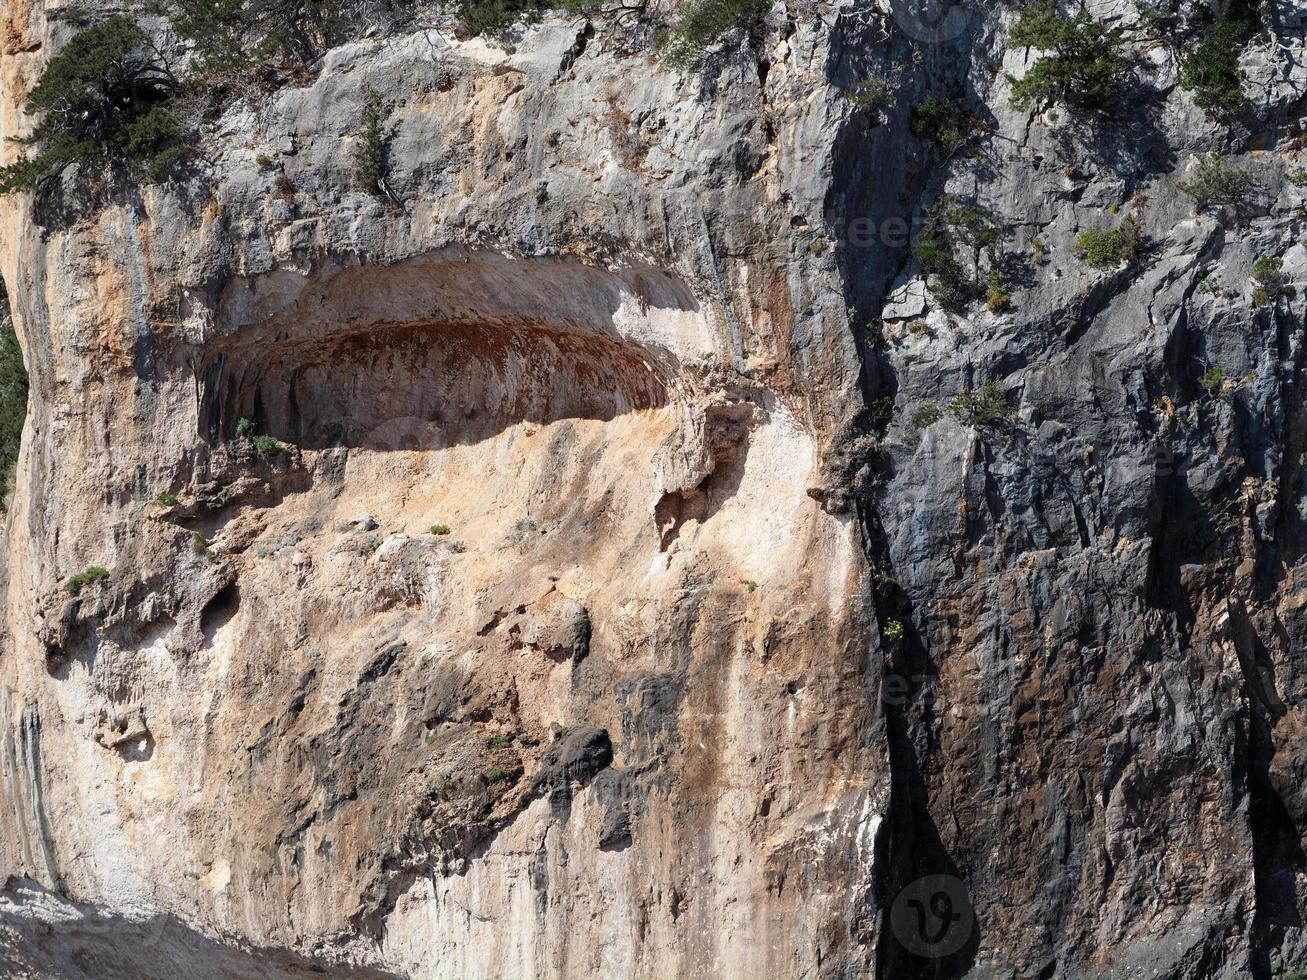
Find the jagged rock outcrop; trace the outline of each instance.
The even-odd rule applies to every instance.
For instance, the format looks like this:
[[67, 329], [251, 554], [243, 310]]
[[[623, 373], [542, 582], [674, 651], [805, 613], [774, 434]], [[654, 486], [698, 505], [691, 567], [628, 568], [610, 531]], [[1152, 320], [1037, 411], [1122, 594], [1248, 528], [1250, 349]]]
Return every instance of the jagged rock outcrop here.
[[[18, 976], [146, 970], [146, 937], [185, 975], [264, 976], [319, 967], [343, 976], [1269, 977], [1306, 964], [1301, 728], [1302, 298], [1287, 287], [1252, 303], [1254, 261], [1281, 256], [1286, 285], [1306, 271], [1299, 166], [1304, 18], [1285, 0], [1268, 0], [1243, 58], [1250, 106], [1234, 124], [1204, 112], [1179, 82], [1180, 51], [1166, 39], [1201, 16], [1196, 5], [1103, 0], [1091, 13], [1124, 29], [1134, 60], [1126, 106], [1093, 118], [1012, 108], [1009, 87], [1034, 55], [1009, 43], [1014, 8], [947, 7], [941, 20], [895, 2], [776, 5], [759, 35], [693, 72], [658, 61], [652, 40], [612, 17], [549, 14], [500, 43], [459, 38], [445, 15], [333, 49], [304, 83], [233, 105], [205, 129], [198, 164], [173, 182], [88, 189], [71, 176], [44, 195], [4, 198], [0, 258], [31, 377], [31, 403], [9, 523], [6, 640], [0, 656], [0, 948]], [[949, 313], [908, 248], [943, 194], [993, 215], [1010, 298]], [[0, 126], [11, 140], [28, 131], [17, 105], [68, 30], [53, 2], [7, 7]], [[1201, 211], [1181, 184], [1210, 149], [1228, 149], [1257, 185], [1241, 207]], [[356, 189], [350, 158], [369, 91], [386, 105], [386, 195]], [[1135, 260], [1098, 270], [1076, 256], [1076, 234], [1134, 216], [1141, 232]], [[914, 131], [912, 107], [934, 95], [966, 108], [966, 139], [946, 148]], [[886, 82], [883, 100], [850, 98], [868, 78]], [[925, 944], [910, 928], [916, 912], [943, 937]], [[977, 248], [967, 274], [998, 270]]]

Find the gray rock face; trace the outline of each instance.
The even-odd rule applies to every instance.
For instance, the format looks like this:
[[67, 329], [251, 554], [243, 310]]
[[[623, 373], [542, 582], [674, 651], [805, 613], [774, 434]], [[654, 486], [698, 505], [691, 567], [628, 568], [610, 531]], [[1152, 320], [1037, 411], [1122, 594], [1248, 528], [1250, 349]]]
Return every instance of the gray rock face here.
[[[884, 3], [775, 6], [758, 41], [729, 46], [700, 71], [669, 68], [616, 15], [548, 16], [499, 43], [458, 38], [446, 18], [331, 50], [309, 82], [232, 106], [203, 133], [203, 162], [183, 181], [88, 196], [72, 174], [45, 202], [5, 198], [2, 263], [32, 379], [32, 401], [8, 532], [9, 567], [0, 702], [0, 958], [20, 976], [80, 976], [88, 955], [129, 973], [161, 942], [180, 976], [259, 976], [317, 968], [358, 976], [733, 976], [1267, 979], [1307, 965], [1303, 719], [1304, 383], [1301, 106], [1307, 92], [1302, 11], [1269, 1], [1242, 58], [1248, 104], [1233, 120], [1210, 115], [1179, 82], [1203, 5], [1102, 0], [1087, 9], [1125, 32], [1134, 67], [1124, 97], [1100, 114], [1012, 107], [1008, 77], [1028, 73], [1039, 54], [1009, 44], [1014, 9]], [[38, 2], [7, 11], [4, 135], [22, 135], [16, 96], [66, 29]], [[976, 206], [951, 234], [994, 228], [991, 248], [954, 243], [960, 272], [983, 289], [952, 304], [910, 249], [949, 208]], [[386, 196], [356, 189], [351, 155], [369, 89], [386, 107]], [[1187, 187], [1213, 149], [1254, 181], [1242, 201], [1204, 210]], [[1136, 254], [1096, 268], [1078, 255], [1078, 234], [1139, 222]], [[912, 112], [927, 97], [953, 99], [971, 121], [956, 143], [931, 142]], [[66, 580], [92, 565], [111, 573], [71, 595]], [[1254, 264], [1280, 257], [1280, 282], [1255, 282]], [[882, 101], [850, 98], [870, 78], [886, 82]]]

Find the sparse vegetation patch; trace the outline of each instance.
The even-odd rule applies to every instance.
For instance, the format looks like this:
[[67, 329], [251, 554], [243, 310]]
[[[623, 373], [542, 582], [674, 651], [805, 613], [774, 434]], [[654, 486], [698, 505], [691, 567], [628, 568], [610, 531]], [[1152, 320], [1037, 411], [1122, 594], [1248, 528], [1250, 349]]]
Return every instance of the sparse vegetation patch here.
[[1141, 240], [1141, 227], [1138, 219], [1132, 215], [1127, 217], [1116, 227], [1089, 229], [1078, 234], [1076, 239], [1075, 254], [1092, 267], [1101, 270], [1115, 269], [1120, 266], [1133, 264], [1137, 257]]
[[1209, 110], [1228, 115], [1236, 114], [1248, 104], [1243, 92], [1244, 74], [1240, 64], [1241, 53], [1256, 31], [1256, 22], [1250, 18], [1234, 17], [1212, 23], [1183, 62], [1180, 77], [1182, 88], [1192, 91], [1198, 104]]
[[939, 96], [931, 96], [914, 105], [911, 116], [911, 129], [914, 134], [938, 146], [946, 152], [951, 153], [967, 141], [972, 120], [959, 102]]
[[7, 297], [0, 286], [0, 501], [12, 491], [27, 409], [28, 379], [21, 350], [9, 311]]
[[1179, 188], [1194, 199], [1196, 209], [1201, 211], [1224, 206], [1237, 206], [1247, 201], [1257, 186], [1256, 179], [1250, 171], [1230, 165], [1226, 156], [1215, 151], [1198, 157], [1194, 175], [1191, 179], [1179, 182]]
[[72, 595], [76, 596], [88, 585], [110, 579], [110, 572], [102, 566], [90, 566], [85, 570], [70, 577], [66, 584], [67, 591]]
[[890, 104], [893, 92], [892, 86], [887, 79], [877, 76], [872, 76], [861, 80], [852, 86], [846, 93], [846, 97], [850, 103], [859, 108], [871, 111], [878, 111]]
[[1011, 413], [1006, 398], [996, 382], [990, 380], [976, 390], [957, 396], [949, 402], [948, 411], [961, 422], [976, 427], [991, 426], [1006, 420]]
[[943, 411], [938, 405], [926, 404], [915, 409], [910, 419], [911, 426], [919, 430], [924, 430], [937, 422], [943, 415]]
[[756, 28], [771, 7], [771, 0], [691, 0], [683, 6], [664, 44], [663, 54], [671, 64], [687, 67], [700, 62], [714, 45], [730, 36], [745, 33]]
[[47, 64], [23, 105], [25, 113], [41, 116], [30, 137], [24, 141], [36, 152], [0, 169], [0, 193], [37, 190], [73, 165], [104, 167], [116, 162], [143, 169], [152, 179], [160, 177], [170, 164], [188, 152], [182, 142], [181, 125], [167, 102], [178, 84], [141, 29], [128, 15], [116, 14], [77, 33]]
[[927, 214], [927, 221], [912, 246], [912, 253], [926, 275], [928, 287], [934, 300], [946, 311], [956, 314], [964, 312], [970, 303], [981, 298], [1003, 297], [1003, 304], [1010, 300], [1004, 283], [996, 295], [990, 288], [991, 283], [982, 287], [957, 258], [957, 247], [969, 247], [977, 264], [983, 254], [990, 253], [1001, 240], [1003, 232], [996, 218], [975, 203], [960, 203], [947, 195], [934, 202]]
[[1278, 257], [1269, 256], [1261, 258], [1255, 262], [1252, 271], [1252, 278], [1256, 284], [1253, 291], [1253, 305], [1260, 307], [1276, 299], [1286, 292], [1286, 282], [1283, 272], [1283, 260]]
[[1048, 0], [1027, 6], [1011, 32], [1011, 46], [1031, 48], [1047, 53], [1035, 61], [1020, 79], [1007, 75], [1013, 105], [1019, 109], [1043, 108], [1056, 103], [1075, 109], [1100, 109], [1118, 96], [1131, 70], [1124, 33], [1120, 28], [1107, 29], [1083, 11], [1070, 18], [1060, 16], [1055, 3]]
[[150, 5], [166, 16], [173, 31], [192, 49], [195, 79], [216, 95], [230, 86], [250, 84], [269, 89], [284, 80], [305, 76], [308, 66], [328, 48], [346, 38], [351, 21], [363, 8], [376, 5], [361, 0], [154, 0]]
[[377, 196], [386, 196], [386, 138], [384, 124], [384, 112], [380, 96], [374, 91], [368, 90], [363, 111], [361, 132], [353, 152], [356, 182], [360, 189]]

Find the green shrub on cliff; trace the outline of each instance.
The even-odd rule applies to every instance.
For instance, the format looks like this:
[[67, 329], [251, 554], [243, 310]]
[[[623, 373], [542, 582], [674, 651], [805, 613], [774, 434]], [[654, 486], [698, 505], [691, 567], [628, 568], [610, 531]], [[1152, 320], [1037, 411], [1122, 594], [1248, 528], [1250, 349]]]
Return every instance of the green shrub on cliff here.
[[943, 415], [943, 411], [939, 406], [932, 404], [926, 404], [918, 407], [910, 417], [910, 423], [913, 428], [920, 430], [926, 429], [938, 422]]
[[955, 397], [948, 404], [948, 411], [959, 421], [975, 427], [991, 426], [1007, 420], [1011, 413], [1006, 397], [997, 383], [989, 380], [979, 388]]
[[[987, 254], [993, 259], [995, 247], [1002, 241], [1003, 229], [997, 219], [988, 211], [974, 203], [960, 203], [950, 195], [944, 195], [935, 201], [927, 211], [927, 220], [913, 243], [911, 251], [926, 275], [928, 287], [934, 300], [946, 311], [957, 314], [963, 313], [971, 302], [989, 294], [989, 290], [975, 279], [957, 258], [957, 248], [970, 248], [977, 266], [982, 255]], [[1002, 294], [1003, 302], [1010, 300], [1005, 281], [997, 292]]]
[[110, 576], [109, 570], [101, 566], [90, 566], [85, 570], [70, 577], [66, 584], [67, 591], [76, 597], [85, 586], [93, 583], [108, 580]]
[[1258, 284], [1253, 291], [1253, 302], [1255, 306], [1263, 306], [1289, 291], [1283, 271], [1283, 261], [1280, 257], [1269, 256], [1261, 258], [1255, 262], [1252, 271], [1252, 279]]
[[1247, 202], [1257, 188], [1257, 179], [1250, 171], [1230, 166], [1226, 157], [1217, 150], [1197, 157], [1194, 175], [1191, 179], [1179, 182], [1178, 188], [1194, 199], [1196, 209], [1200, 211], [1222, 207], [1236, 207]]
[[692, 65], [703, 59], [710, 48], [730, 35], [754, 29], [771, 8], [771, 0], [690, 0], [683, 7], [665, 42], [663, 54], [671, 64], [682, 66]]
[[468, 32], [475, 35], [500, 33], [519, 17], [536, 15], [542, 6], [532, 0], [461, 0], [458, 6], [458, 15], [461, 26]]
[[970, 281], [954, 253], [953, 246], [943, 229], [933, 224], [922, 229], [912, 246], [911, 253], [917, 260], [926, 276], [928, 287], [933, 298], [946, 312], [963, 313], [970, 301], [975, 298], [975, 284]]
[[1280, 257], [1268, 256], [1259, 259], [1255, 262], [1252, 271], [1252, 276], [1255, 281], [1272, 288], [1279, 289], [1283, 287], [1284, 281], [1282, 272], [1283, 261]]
[[380, 95], [369, 89], [363, 110], [361, 131], [353, 152], [356, 184], [365, 192], [378, 196], [386, 196], [385, 186], [386, 170], [385, 162], [386, 148], [385, 116]]
[[271, 81], [278, 75], [296, 74], [333, 44], [344, 40], [356, 2], [345, 0], [155, 0], [154, 6], [166, 15], [173, 30], [192, 50], [195, 74], [212, 82], [252, 78]]
[[911, 113], [911, 129], [913, 134], [939, 146], [945, 151], [951, 153], [966, 142], [971, 126], [971, 119], [961, 104], [953, 100], [940, 96], [930, 96], [915, 104]]
[[26, 143], [36, 148], [34, 154], [0, 169], [0, 191], [33, 190], [62, 173], [69, 165], [125, 161], [131, 164], [143, 163], [154, 178], [183, 153], [181, 127], [167, 104], [177, 81], [154, 51], [146, 35], [131, 18], [118, 13], [77, 33], [48, 63], [24, 104], [24, 112], [41, 117]]
[[460, 26], [468, 33], [475, 35], [492, 35], [500, 33], [517, 20], [533, 20], [546, 10], [555, 9], [578, 11], [589, 9], [599, 5], [602, 0], [458, 0], [457, 9]]
[[1137, 257], [1142, 239], [1142, 231], [1139, 219], [1132, 215], [1126, 217], [1117, 227], [1088, 229], [1076, 235], [1075, 254], [1093, 268], [1101, 270], [1111, 270], [1123, 264], [1132, 264]]
[[251, 444], [256, 452], [261, 456], [265, 457], [280, 452], [283, 447], [281, 442], [274, 437], [266, 435], [256, 435], [251, 439]]
[[1039, 108], [1059, 102], [1073, 109], [1099, 109], [1118, 95], [1130, 71], [1124, 32], [1119, 28], [1107, 29], [1083, 11], [1072, 18], [1061, 17], [1055, 4], [1049, 0], [1027, 6], [1012, 31], [1010, 42], [1013, 47], [1026, 47], [1048, 53], [1036, 60], [1021, 79], [1007, 74], [1013, 105], [1019, 109]]
[[994, 314], [1010, 310], [1012, 301], [1010, 284], [1006, 276], [997, 271], [992, 271], [986, 278], [985, 282], [986, 294], [985, 303], [988, 310]]
[[1248, 103], [1243, 93], [1244, 74], [1240, 65], [1240, 56], [1244, 47], [1256, 31], [1256, 22], [1246, 19], [1229, 19], [1213, 23], [1184, 60], [1180, 76], [1181, 87], [1194, 92], [1196, 101], [1206, 109], [1226, 114], [1235, 114]]
[[6, 498], [11, 490], [27, 408], [28, 380], [21, 351], [8, 310], [7, 299], [0, 287], [0, 303], [4, 304], [0, 312], [0, 499]]

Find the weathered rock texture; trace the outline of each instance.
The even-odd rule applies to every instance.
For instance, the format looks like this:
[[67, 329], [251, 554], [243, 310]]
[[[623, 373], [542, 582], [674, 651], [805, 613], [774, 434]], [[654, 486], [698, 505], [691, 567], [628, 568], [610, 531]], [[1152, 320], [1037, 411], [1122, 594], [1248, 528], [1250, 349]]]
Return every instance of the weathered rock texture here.
[[[740, 45], [700, 74], [659, 65], [646, 38], [611, 19], [550, 16], [504, 45], [457, 39], [445, 21], [331, 50], [312, 82], [233, 107], [204, 135], [204, 163], [184, 182], [87, 194], [70, 179], [38, 208], [26, 195], [4, 199], [0, 259], [33, 383], [8, 533], [7, 639], [0, 655], [0, 876], [12, 876], [0, 919], [0, 963], [19, 976], [146, 975], [164, 948], [175, 976], [288, 976], [313, 964], [344, 976], [1266, 977], [1306, 962], [1302, 774], [1305, 503], [1302, 298], [1250, 306], [1252, 261], [1281, 254], [1290, 280], [1305, 273], [1303, 190], [1282, 179], [1295, 162], [1304, 93], [1302, 13], [1275, 0], [1246, 56], [1255, 129], [1210, 119], [1177, 84], [1177, 52], [1152, 36], [1130, 0], [1101, 0], [1094, 16], [1129, 27], [1139, 60], [1129, 108], [1094, 123], [1012, 111], [1003, 70], [1021, 74], [1031, 53], [1007, 47], [1011, 8], [971, 9], [931, 37], [891, 4], [777, 5], [760, 46]], [[904, 229], [943, 191], [978, 201], [1002, 219], [1007, 250], [1028, 257], [1008, 311], [947, 315], [916, 287]], [[887, 914], [903, 888], [927, 874], [959, 878], [977, 923], [957, 952], [935, 959], [912, 955]], [[7, 7], [0, 126], [11, 139], [27, 131], [18, 104], [68, 27], [40, 1]], [[1177, 185], [1200, 150], [1242, 150], [1261, 187], [1251, 214], [1198, 214]], [[388, 201], [353, 189], [351, 154], [369, 88], [388, 106]], [[961, 98], [978, 122], [971, 145], [948, 158], [910, 133], [910, 106], [931, 93]], [[1137, 265], [1104, 274], [1073, 257], [1074, 235], [1136, 212], [1148, 241]], [[1001, 426], [909, 420], [993, 379], [1015, 410]], [[841, 94], [872, 74], [892, 80], [890, 104], [870, 110]], [[865, 326], [900, 281], [904, 289], [880, 344]], [[261, 452], [236, 430], [242, 417], [281, 445]], [[70, 596], [66, 579], [92, 565], [111, 573]], [[1215, 365], [1226, 383], [1210, 395], [1197, 379]]]

